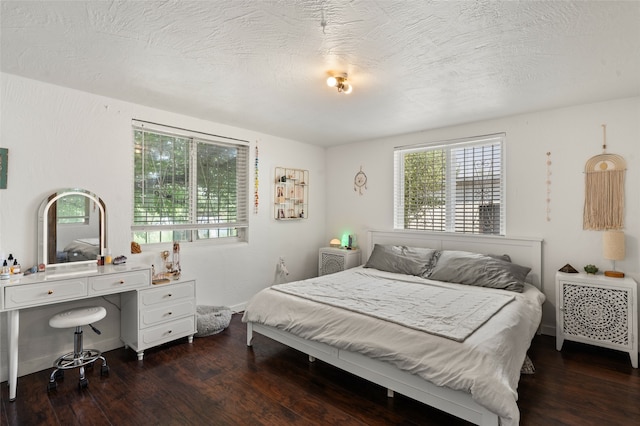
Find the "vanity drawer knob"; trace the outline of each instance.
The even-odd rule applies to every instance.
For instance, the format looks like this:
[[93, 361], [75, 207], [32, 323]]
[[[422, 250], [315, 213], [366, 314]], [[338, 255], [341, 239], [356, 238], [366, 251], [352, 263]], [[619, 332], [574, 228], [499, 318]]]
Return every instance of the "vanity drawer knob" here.
[[168, 334], [171, 334], [172, 332], [172, 330], [168, 330]]
[[172, 294], [170, 293], [169, 292], [168, 297], [172, 297]]
[[168, 312], [168, 315], [172, 315], [172, 312]]
[[53, 290], [48, 290], [47, 294], [51, 295], [52, 293], [53, 295]]
[[122, 278], [119, 282], [120, 284], [124, 284], [125, 282]]

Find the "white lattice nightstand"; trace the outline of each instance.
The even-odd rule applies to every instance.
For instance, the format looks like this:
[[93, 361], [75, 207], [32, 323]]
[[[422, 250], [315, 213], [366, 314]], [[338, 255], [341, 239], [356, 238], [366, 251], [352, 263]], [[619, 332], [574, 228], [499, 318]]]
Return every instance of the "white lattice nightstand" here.
[[637, 283], [631, 278], [609, 278], [601, 275], [573, 274], [557, 272], [556, 277], [556, 349], [561, 351], [564, 340], [576, 341], [628, 352], [633, 368], [638, 368], [638, 318]]
[[326, 247], [319, 250], [319, 259], [318, 272], [319, 276], [334, 273], [358, 266], [361, 264], [361, 251], [356, 249], [352, 250], [341, 249], [341, 248]]

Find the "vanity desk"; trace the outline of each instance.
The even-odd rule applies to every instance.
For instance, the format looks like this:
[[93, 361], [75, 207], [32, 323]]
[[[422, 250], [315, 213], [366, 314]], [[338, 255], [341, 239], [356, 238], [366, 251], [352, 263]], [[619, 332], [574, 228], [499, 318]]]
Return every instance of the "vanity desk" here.
[[[120, 294], [122, 307], [121, 314], [121, 339], [127, 347], [137, 345], [138, 357], [142, 359], [140, 345], [129, 336], [137, 336], [140, 329], [137, 317], [144, 321], [144, 317], [150, 315], [144, 304], [131, 306], [127, 301], [138, 300], [139, 294], [143, 294], [145, 298], [156, 300], [155, 309], [151, 314], [155, 315], [154, 327], [149, 328], [155, 333], [149, 333], [155, 338], [142, 345], [143, 349], [171, 341], [183, 337], [188, 337], [191, 343], [196, 330], [195, 281], [177, 280], [166, 284], [152, 285], [150, 268], [124, 264], [120, 265], [95, 266], [86, 271], [76, 271], [69, 273], [59, 272], [52, 274], [46, 272], [38, 273], [16, 279], [0, 281], [0, 311], [6, 311], [8, 320], [9, 401], [15, 400], [16, 394], [18, 366], [19, 314], [22, 309], [96, 297], [112, 294]], [[178, 296], [179, 301], [173, 302], [174, 295]]]

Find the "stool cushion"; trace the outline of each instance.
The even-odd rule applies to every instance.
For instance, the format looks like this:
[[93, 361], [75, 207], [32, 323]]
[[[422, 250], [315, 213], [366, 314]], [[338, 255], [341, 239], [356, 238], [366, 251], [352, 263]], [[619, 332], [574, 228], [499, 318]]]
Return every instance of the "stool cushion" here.
[[54, 328], [67, 328], [81, 326], [91, 324], [100, 320], [106, 316], [106, 309], [101, 306], [93, 306], [91, 307], [87, 307], [77, 308], [62, 312], [55, 315], [49, 320], [49, 325]]
[[219, 333], [229, 326], [232, 314], [231, 309], [225, 306], [217, 306], [197, 305], [197, 331], [195, 335], [197, 337], [203, 337]]

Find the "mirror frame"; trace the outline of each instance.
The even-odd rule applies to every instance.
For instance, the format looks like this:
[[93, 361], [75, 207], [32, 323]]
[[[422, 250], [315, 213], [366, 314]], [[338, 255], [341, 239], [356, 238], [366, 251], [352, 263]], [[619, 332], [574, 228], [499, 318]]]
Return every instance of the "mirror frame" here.
[[48, 196], [41, 204], [39, 211], [39, 230], [38, 255], [39, 263], [44, 265], [46, 270], [53, 268], [67, 268], [77, 266], [97, 266], [96, 260], [90, 260], [73, 262], [57, 263], [49, 259], [49, 254], [50, 244], [57, 244], [57, 241], [50, 241], [50, 228], [54, 228], [54, 236], [56, 235], [56, 231], [57, 224], [51, 220], [50, 208], [56, 201], [65, 196], [74, 195], [78, 195], [83, 196], [94, 202], [99, 207], [99, 229], [100, 253], [104, 256], [106, 244], [106, 207], [104, 203], [96, 194], [84, 189], [62, 189]]

